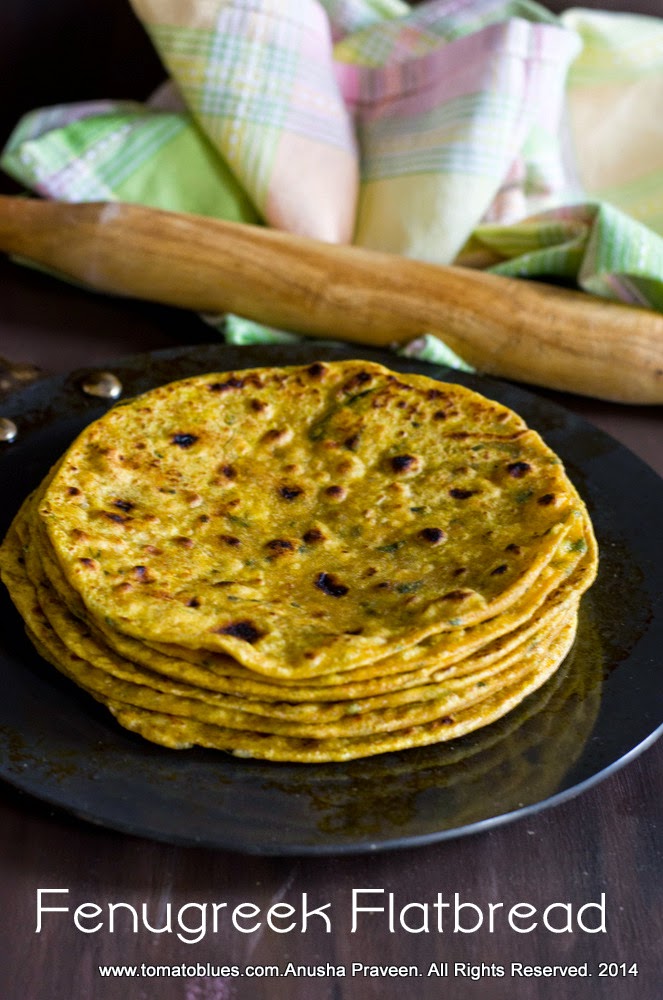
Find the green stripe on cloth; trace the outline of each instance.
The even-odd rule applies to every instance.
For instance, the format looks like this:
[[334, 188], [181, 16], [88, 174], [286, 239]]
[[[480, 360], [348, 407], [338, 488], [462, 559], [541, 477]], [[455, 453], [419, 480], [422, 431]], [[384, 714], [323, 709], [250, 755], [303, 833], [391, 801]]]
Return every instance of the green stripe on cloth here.
[[478, 226], [470, 243], [473, 250], [481, 246], [506, 259], [490, 268], [493, 272], [516, 277], [534, 277], [555, 276], [573, 280], [586, 291], [613, 299], [624, 299], [663, 310], [663, 238], [610, 205], [598, 203], [581, 205], [563, 210], [559, 218], [554, 210], [514, 226]]
[[119, 103], [115, 111], [88, 118], [82, 105], [77, 112], [82, 116], [67, 122], [65, 113], [48, 109], [43, 116], [38, 111], [27, 117], [15, 131], [0, 159], [2, 169], [28, 187], [39, 190], [45, 186], [51, 195], [69, 201], [120, 200], [173, 210], [253, 223], [259, 222], [260, 218], [242, 186], [187, 113], [152, 111], [139, 105]]

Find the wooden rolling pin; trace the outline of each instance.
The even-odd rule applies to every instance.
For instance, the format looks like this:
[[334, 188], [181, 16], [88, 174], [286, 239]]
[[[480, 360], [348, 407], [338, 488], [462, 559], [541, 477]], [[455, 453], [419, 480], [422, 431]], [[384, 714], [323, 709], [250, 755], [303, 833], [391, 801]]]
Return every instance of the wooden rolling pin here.
[[0, 196], [0, 250], [20, 255], [102, 291], [213, 313], [233, 312], [263, 323], [311, 335], [376, 346], [404, 343], [428, 331], [439, 335], [447, 345], [481, 372], [614, 401], [647, 404], [663, 404], [663, 315], [535, 282], [512, 279], [464, 268], [433, 265], [379, 252], [325, 244], [269, 229], [117, 203], [68, 204]]

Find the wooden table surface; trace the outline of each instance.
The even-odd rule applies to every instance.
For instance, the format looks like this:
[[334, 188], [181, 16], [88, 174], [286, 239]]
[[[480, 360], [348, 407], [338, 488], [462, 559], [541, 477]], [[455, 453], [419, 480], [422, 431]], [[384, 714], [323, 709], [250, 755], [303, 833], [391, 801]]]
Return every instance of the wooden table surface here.
[[[56, 811], [5, 785], [0, 785], [0, 997], [9, 1000], [141, 1000], [158, 996], [159, 1000], [342, 1000], [431, 1000], [444, 997], [467, 1000], [658, 1000], [663, 996], [661, 952], [663, 856], [663, 740], [579, 798], [488, 832], [421, 848], [336, 858], [261, 858], [204, 849], [169, 846], [91, 826]], [[0, 259], [0, 354], [16, 362], [32, 362], [49, 372], [62, 372], [139, 351], [213, 339], [213, 335], [196, 317], [175, 311], [90, 295]], [[526, 901], [541, 909], [558, 900], [577, 907], [606, 895], [606, 933], [552, 933], [542, 927], [523, 935], [501, 922], [492, 934], [485, 925], [477, 933], [409, 933], [398, 926], [392, 934], [382, 918], [365, 916], [353, 934], [349, 911], [353, 891], [364, 887], [393, 893], [397, 907], [455, 894], [487, 911], [489, 903]], [[68, 889], [70, 906], [124, 901], [139, 909], [144, 904], [152, 926], [162, 926], [169, 904], [174, 915], [186, 904], [225, 901], [230, 909], [241, 903], [255, 903], [263, 912], [278, 902], [299, 906], [305, 892], [311, 907], [329, 903], [334, 917], [328, 934], [322, 918], [312, 918], [307, 932], [278, 933], [266, 926], [251, 934], [226, 925], [194, 945], [177, 939], [176, 933], [135, 932], [125, 923], [113, 932], [83, 933], [67, 914], [44, 914], [42, 932], [36, 933], [38, 889]], [[618, 439], [663, 475], [663, 412], [657, 408], [636, 409], [574, 398], [554, 397]], [[510, 963], [541, 965], [587, 964], [592, 978], [511, 978]], [[288, 964], [346, 968], [348, 975], [275, 978], [264, 974], [268, 966]], [[371, 966], [418, 965], [422, 978], [351, 975], [353, 962]], [[426, 976], [430, 963], [463, 963], [480, 978]], [[29, 87], [17, 64], [19, 99], [25, 108], [42, 100], [45, 78]], [[599, 977], [599, 963], [637, 963], [639, 976]], [[26, 30], [26, 5], [11, 2], [13, 41], [23, 41]], [[99, 965], [143, 966], [143, 976], [103, 978]], [[60, 82], [64, 97], [76, 97], [68, 70]], [[257, 969], [254, 976], [235, 977], [231, 967]], [[491, 965], [506, 967], [505, 977], [489, 975]], [[158, 70], [150, 61], [144, 68], [146, 82]], [[60, 906], [65, 896], [50, 895], [46, 905]], [[169, 967], [170, 976], [150, 974], [156, 966]], [[38, 36], [43, 53], [53, 52], [42, 35]], [[84, 4], [68, 4], [85, 19]], [[101, 71], [90, 62], [88, 76]], [[646, 2], [639, 8], [661, 12]]]

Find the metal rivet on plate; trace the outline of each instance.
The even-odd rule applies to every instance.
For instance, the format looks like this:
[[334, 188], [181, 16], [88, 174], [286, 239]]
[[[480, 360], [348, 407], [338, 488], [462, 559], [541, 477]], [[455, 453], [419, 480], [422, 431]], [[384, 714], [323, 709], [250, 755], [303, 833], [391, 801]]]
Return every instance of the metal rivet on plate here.
[[104, 399], [116, 399], [121, 395], [123, 387], [119, 379], [113, 373], [105, 372], [96, 372], [89, 374], [81, 384], [81, 388], [86, 394], [98, 397]]
[[7, 418], [0, 418], [0, 442], [11, 443], [16, 439], [18, 433], [18, 429], [15, 423], [11, 420]]

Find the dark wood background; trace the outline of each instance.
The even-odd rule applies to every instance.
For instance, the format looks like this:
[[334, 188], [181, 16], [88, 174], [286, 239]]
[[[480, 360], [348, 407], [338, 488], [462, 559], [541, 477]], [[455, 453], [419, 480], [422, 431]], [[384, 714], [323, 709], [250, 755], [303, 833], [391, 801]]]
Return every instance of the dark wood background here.
[[[661, 958], [662, 897], [663, 741], [579, 799], [490, 832], [415, 850], [342, 858], [264, 859], [208, 850], [171, 847], [85, 825], [5, 786], [0, 786], [0, 997], [10, 1000], [144, 1000], [249, 1000], [338, 1000], [416, 1000], [446, 997], [462, 1000], [655, 1000], [663, 997]], [[63, 100], [145, 96], [162, 75], [157, 59], [124, 0], [30, 0], [4, 0], [0, 16], [1, 136], [6, 136], [22, 110]], [[136, 350], [209, 340], [213, 335], [196, 317], [167, 309], [92, 296], [0, 259], [0, 355], [56, 372], [104, 361]], [[121, 932], [84, 935], [69, 924], [50, 921], [41, 935], [34, 933], [37, 888], [70, 888], [72, 903], [120, 901], [147, 905], [154, 920], [168, 901], [176, 908], [187, 902], [254, 901], [265, 908], [277, 900], [297, 901], [303, 891], [318, 902], [331, 902], [337, 915], [332, 933], [244, 935], [231, 931], [189, 946], [165, 936]], [[353, 936], [346, 916], [351, 889], [364, 886], [393, 891], [400, 902], [429, 899], [439, 890], [478, 902], [527, 900], [542, 906], [556, 898], [580, 904], [608, 894], [608, 934], [596, 936], [540, 933], [520, 936], [509, 930], [471, 935], [409, 935], [364, 927]], [[302, 979], [99, 979], [97, 964], [267, 964], [302, 963], [428, 964], [433, 961], [564, 963], [639, 962], [639, 978], [570, 980]], [[626, 408], [574, 398], [557, 398], [623, 442], [663, 474], [663, 421], [660, 408]], [[663, 16], [663, 2], [643, 2], [630, 8]], [[620, 3], [587, 4], [616, 10]]]

